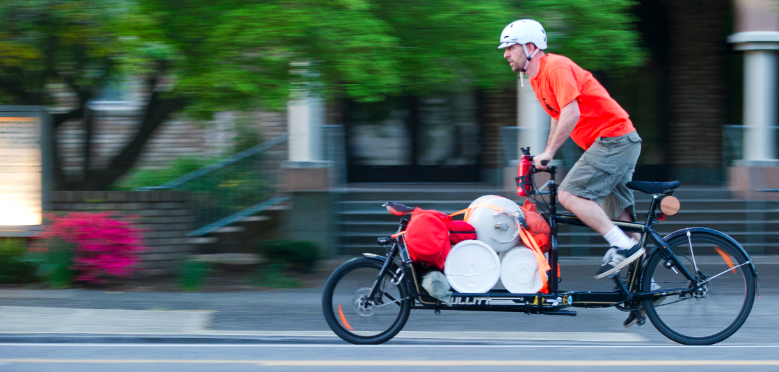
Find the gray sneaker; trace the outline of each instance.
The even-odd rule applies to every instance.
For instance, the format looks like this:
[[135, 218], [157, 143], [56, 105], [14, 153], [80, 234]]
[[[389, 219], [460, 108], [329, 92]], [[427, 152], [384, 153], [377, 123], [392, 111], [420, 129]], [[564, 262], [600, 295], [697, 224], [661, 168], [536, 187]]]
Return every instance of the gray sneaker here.
[[622, 268], [628, 265], [643, 255], [646, 250], [638, 244], [629, 249], [620, 249], [613, 247], [603, 256], [603, 263], [595, 276], [596, 279], [600, 279], [611, 275], [617, 272]]

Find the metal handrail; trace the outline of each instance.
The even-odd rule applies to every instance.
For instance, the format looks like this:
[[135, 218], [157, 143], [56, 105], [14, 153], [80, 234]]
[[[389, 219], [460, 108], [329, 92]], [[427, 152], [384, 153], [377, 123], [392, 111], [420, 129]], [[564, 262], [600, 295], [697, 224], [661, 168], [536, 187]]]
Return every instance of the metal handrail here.
[[255, 146], [246, 150], [240, 152], [228, 158], [222, 160], [177, 178], [162, 185], [156, 186], [139, 187], [134, 189], [134, 191], [145, 191], [171, 189], [177, 187], [221, 168], [262, 152], [279, 144], [283, 143], [288, 140], [288, 134], [284, 134], [274, 139]]
[[195, 225], [195, 229], [186, 236], [202, 236], [250, 216], [275, 207], [290, 198], [282, 195], [277, 191], [280, 166], [284, 159], [283, 152], [267, 151], [288, 141], [289, 136], [285, 134], [165, 183], [159, 186], [141, 187], [134, 189], [140, 191], [165, 190], [179, 190], [189, 192]]

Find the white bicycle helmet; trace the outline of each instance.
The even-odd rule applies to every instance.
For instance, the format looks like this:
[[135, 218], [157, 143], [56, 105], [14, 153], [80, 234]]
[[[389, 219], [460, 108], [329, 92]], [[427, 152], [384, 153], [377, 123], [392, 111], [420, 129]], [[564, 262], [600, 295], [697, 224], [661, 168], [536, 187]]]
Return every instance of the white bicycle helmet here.
[[500, 36], [500, 44], [498, 49], [502, 49], [510, 46], [514, 44], [520, 44], [524, 45], [528, 43], [532, 43], [536, 45], [536, 47], [543, 50], [547, 48], [547, 39], [545, 31], [542, 25], [537, 21], [529, 19], [522, 19], [513, 22], [506, 26]]
[[[515, 44], [521, 44], [527, 58], [526, 62], [520, 73], [520, 80], [522, 87], [524, 87], [523, 74], [527, 69], [531, 60], [539, 51], [547, 48], [547, 39], [545, 31], [542, 25], [537, 21], [530, 19], [522, 19], [513, 22], [506, 26], [502, 32], [500, 38], [500, 44], [498, 49], [503, 49]], [[532, 43], [538, 48], [531, 54], [529, 53], [526, 44]]]

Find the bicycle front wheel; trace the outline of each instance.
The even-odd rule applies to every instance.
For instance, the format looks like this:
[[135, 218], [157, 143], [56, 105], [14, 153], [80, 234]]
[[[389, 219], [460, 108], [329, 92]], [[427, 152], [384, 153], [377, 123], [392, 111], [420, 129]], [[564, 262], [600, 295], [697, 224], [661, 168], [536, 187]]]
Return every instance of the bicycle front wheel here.
[[390, 272], [379, 279], [377, 294], [372, 298], [368, 298], [372, 286], [381, 270], [383, 261], [362, 257], [347, 261], [332, 273], [325, 286], [322, 303], [325, 318], [332, 331], [345, 341], [355, 344], [381, 344], [393, 338], [405, 325], [411, 309], [411, 300], [406, 283], [402, 280], [392, 280], [397, 268], [394, 264], [390, 268]]
[[747, 256], [731, 241], [712, 232], [694, 231], [689, 235], [683, 234], [670, 239], [667, 243], [690, 274], [695, 275], [697, 269], [700, 284], [690, 281], [681, 273], [681, 269], [664, 258], [660, 249], [649, 257], [642, 279], [642, 292], [665, 290], [669, 291], [695, 289], [691, 294], [670, 296], [644, 300], [643, 305], [650, 320], [661, 333], [679, 343], [691, 345], [709, 345], [725, 340], [737, 331], [747, 319], [754, 302], [756, 282], [754, 272]]

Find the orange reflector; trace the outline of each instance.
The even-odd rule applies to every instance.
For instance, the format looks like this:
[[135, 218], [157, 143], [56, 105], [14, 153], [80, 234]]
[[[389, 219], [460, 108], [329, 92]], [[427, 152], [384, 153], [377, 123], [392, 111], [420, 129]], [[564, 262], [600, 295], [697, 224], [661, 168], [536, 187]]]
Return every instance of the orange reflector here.
[[344, 314], [342, 310], [342, 306], [340, 304], [338, 305], [339, 315], [341, 320], [344, 326], [350, 331], [354, 331], [353, 329], [346, 320]]
[[718, 247], [714, 247], [714, 249], [725, 261], [730, 268], [733, 273], [736, 274], [736, 272], [734, 268], [734, 266], [728, 254], [727, 254], [722, 250]]

